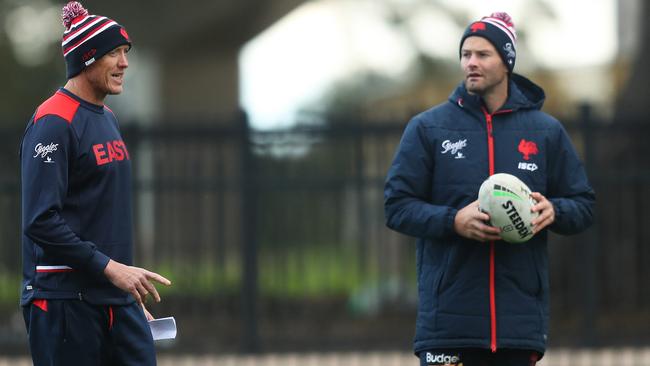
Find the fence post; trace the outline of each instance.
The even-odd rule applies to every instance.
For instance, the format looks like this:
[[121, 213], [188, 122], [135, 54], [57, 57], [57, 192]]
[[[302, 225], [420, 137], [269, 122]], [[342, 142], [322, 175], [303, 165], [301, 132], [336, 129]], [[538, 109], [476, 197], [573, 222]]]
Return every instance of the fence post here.
[[[584, 259], [582, 267], [582, 304], [580, 304], [583, 310], [582, 323], [582, 345], [586, 347], [592, 347], [598, 344], [597, 324], [599, 316], [598, 307], [598, 268], [599, 246], [597, 219], [597, 214], [594, 212], [594, 225], [581, 235], [583, 241], [579, 246]], [[587, 174], [590, 175], [590, 180], [593, 187], [597, 186], [599, 178], [596, 167], [596, 154], [594, 146], [596, 144], [594, 130], [597, 125], [593, 118], [592, 109], [591, 105], [585, 103], [580, 105], [579, 109], [580, 117], [580, 129], [584, 146], [584, 163]]]
[[249, 124], [247, 115], [242, 110], [240, 120], [240, 137], [241, 141], [240, 148], [241, 165], [240, 176], [241, 231], [242, 249], [242, 269], [243, 273], [242, 290], [242, 310], [241, 314], [242, 328], [242, 353], [255, 353], [259, 351], [259, 341], [257, 323], [258, 278], [256, 233], [257, 229], [256, 211], [257, 197], [256, 174], [255, 160], [253, 155]]
[[364, 182], [365, 178], [364, 159], [364, 147], [363, 130], [361, 126], [357, 124], [353, 126], [353, 135], [355, 167], [355, 179], [358, 221], [359, 225], [356, 236], [358, 241], [359, 254], [358, 263], [358, 279], [364, 280], [368, 280], [369, 255], [368, 240], [368, 220], [367, 218], [369, 214], [365, 205], [365, 189]]
[[154, 219], [148, 210], [153, 208], [153, 200], [155, 200], [155, 193], [151, 191], [150, 184], [153, 174], [152, 148], [150, 142], [144, 137], [150, 135], [144, 131], [141, 123], [137, 122], [133, 122], [123, 129], [123, 135], [127, 140], [129, 150], [133, 152], [132, 157], [133, 195], [133, 207], [134, 233], [136, 240], [136, 245], [135, 250], [137, 261], [146, 268], [154, 267]]

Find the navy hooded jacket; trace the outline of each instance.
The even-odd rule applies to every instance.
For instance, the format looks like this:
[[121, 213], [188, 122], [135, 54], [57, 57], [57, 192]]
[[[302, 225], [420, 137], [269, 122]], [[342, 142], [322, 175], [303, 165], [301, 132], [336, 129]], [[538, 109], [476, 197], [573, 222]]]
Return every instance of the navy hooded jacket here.
[[461, 237], [452, 228], [457, 211], [476, 200], [481, 183], [492, 173], [507, 173], [517, 176], [535, 192], [539, 192], [548, 198], [555, 210], [555, 222], [548, 228], [560, 234], [576, 234], [592, 224], [595, 196], [586, 175], [566, 132], [558, 121], [540, 110], [545, 97], [542, 89], [521, 75], [511, 74], [509, 84], [509, 95], [504, 107], [490, 115], [484, 107], [480, 97], [468, 94], [462, 82], [447, 101], [416, 116], [408, 123], [387, 176], [385, 187], [385, 212], [388, 228], [417, 238], [417, 273], [419, 300], [414, 347], [416, 354], [424, 350], [440, 348], [504, 348], [529, 349], [544, 353], [547, 339], [549, 311], [548, 306], [549, 288], [547, 232], [543, 230], [526, 243], [512, 244], [502, 241], [482, 243]]
[[133, 296], [116, 287], [102, 274], [110, 258], [127, 265], [132, 265], [132, 233], [131, 166], [129, 153], [121, 137], [116, 118], [107, 107], [89, 103], [62, 88], [39, 107], [27, 125], [21, 146], [23, 252], [23, 275], [21, 305], [26, 306], [34, 299], [82, 299], [91, 303], [120, 305], [134, 302]]

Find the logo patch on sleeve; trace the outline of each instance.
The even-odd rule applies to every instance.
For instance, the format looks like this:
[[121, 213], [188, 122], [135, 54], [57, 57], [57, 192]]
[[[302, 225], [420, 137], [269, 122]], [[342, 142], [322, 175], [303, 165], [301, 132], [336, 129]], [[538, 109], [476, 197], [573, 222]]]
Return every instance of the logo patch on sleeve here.
[[44, 163], [54, 163], [50, 155], [58, 149], [58, 145], [52, 142], [47, 145], [40, 143], [36, 145], [34, 150], [35, 154], [32, 158], [42, 158]]

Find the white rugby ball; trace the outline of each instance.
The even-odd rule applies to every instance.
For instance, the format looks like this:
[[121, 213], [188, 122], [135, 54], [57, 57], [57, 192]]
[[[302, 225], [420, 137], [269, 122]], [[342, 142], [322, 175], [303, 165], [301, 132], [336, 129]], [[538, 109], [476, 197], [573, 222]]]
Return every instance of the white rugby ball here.
[[504, 240], [511, 243], [521, 243], [530, 239], [533, 235], [533, 226], [530, 222], [539, 215], [537, 212], [533, 213], [531, 209], [537, 202], [530, 196], [531, 192], [527, 185], [518, 178], [513, 175], [504, 173], [499, 173], [491, 176], [483, 182], [479, 190], [479, 209], [490, 216], [490, 224], [501, 229], [500, 237]]

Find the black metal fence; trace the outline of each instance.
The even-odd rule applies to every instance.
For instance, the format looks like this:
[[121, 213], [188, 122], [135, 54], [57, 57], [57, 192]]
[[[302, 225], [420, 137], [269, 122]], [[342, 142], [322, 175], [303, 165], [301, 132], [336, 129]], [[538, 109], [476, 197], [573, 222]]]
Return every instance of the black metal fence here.
[[[384, 228], [382, 183], [405, 124], [338, 123], [265, 132], [248, 130], [244, 119], [225, 126], [213, 124], [159, 124], [149, 127], [127, 125], [122, 129], [133, 159], [137, 264], [160, 272], [174, 280], [172, 288], [162, 289], [163, 303], [150, 306], [156, 316], [176, 315], [181, 336], [169, 349], [201, 352], [238, 351], [409, 349], [413, 332], [417, 293], [415, 288], [414, 241]], [[597, 226], [580, 236], [551, 238], [551, 345], [632, 344], [650, 340], [646, 325], [650, 323], [650, 224], [650, 168], [642, 141], [650, 136], [650, 124], [611, 124], [595, 121], [585, 114], [583, 119], [566, 124], [587, 164], [589, 174], [598, 195]], [[0, 350], [24, 350], [24, 332], [17, 307], [20, 275], [20, 218], [18, 146], [22, 130], [3, 130], [0, 139]]]

